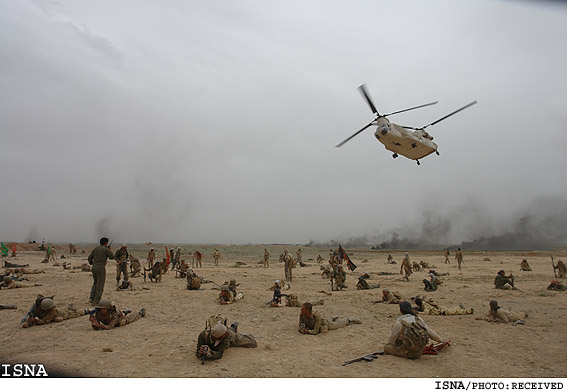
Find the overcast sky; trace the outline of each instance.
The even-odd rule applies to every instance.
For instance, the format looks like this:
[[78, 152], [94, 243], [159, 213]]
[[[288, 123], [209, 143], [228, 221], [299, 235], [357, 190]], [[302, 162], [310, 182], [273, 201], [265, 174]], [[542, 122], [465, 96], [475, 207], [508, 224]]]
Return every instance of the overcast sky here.
[[[556, 217], [565, 243], [567, 196], [567, 109], [567, 7], [561, 2], [495, 0], [381, 1], [66, 1], [0, 1], [0, 118], [2, 183], [0, 193], [0, 237], [2, 241], [47, 240], [58, 242], [94, 242], [103, 234], [118, 241], [240, 244], [253, 243], [300, 243], [358, 238], [373, 244], [395, 232], [441, 243], [454, 243], [508, 232], [528, 212], [535, 218]], [[389, 117], [392, 122], [412, 126], [425, 125], [476, 99], [478, 104], [428, 129], [439, 146], [440, 156], [432, 155], [417, 163], [401, 156], [394, 160], [368, 129], [339, 149], [334, 146], [374, 118], [356, 87], [365, 82], [379, 111], [383, 114], [439, 99], [435, 106]]]

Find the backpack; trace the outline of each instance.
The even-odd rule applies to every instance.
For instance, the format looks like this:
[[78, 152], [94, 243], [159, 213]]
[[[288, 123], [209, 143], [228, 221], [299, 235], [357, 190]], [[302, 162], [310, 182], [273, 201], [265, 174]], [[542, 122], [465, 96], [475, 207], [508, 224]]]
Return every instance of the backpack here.
[[193, 276], [189, 276], [188, 274], [187, 278], [188, 282], [187, 283], [187, 289], [190, 290], [199, 290], [201, 285], [201, 281], [199, 277]]
[[401, 349], [405, 357], [410, 358], [419, 358], [423, 353], [423, 351], [428, 341], [428, 334], [426, 329], [417, 322], [419, 316], [415, 316], [416, 321], [409, 323], [404, 320], [401, 320], [402, 328], [396, 341], [396, 346]]

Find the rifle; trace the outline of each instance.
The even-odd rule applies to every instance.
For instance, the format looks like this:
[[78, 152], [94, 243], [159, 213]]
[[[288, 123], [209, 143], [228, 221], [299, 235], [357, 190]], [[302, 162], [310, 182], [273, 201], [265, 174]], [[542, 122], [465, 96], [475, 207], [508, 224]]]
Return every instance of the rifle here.
[[361, 361], [365, 361], [369, 362], [375, 360], [373, 359], [377, 359], [380, 355], [384, 355], [384, 351], [376, 351], [378, 352], [371, 353], [345, 361], [342, 365], [343, 366], [356, 362]]
[[555, 277], [556, 278], [557, 278], [556, 267], [554, 263], [554, 259], [553, 256], [551, 256], [552, 264]]
[[[265, 305], [269, 305], [274, 302], [277, 302], [278, 300], [278, 298], [273, 298], [273, 299], [266, 303], [265, 304]], [[289, 295], [285, 294], [281, 294], [280, 297], [284, 297], [289, 298]]]

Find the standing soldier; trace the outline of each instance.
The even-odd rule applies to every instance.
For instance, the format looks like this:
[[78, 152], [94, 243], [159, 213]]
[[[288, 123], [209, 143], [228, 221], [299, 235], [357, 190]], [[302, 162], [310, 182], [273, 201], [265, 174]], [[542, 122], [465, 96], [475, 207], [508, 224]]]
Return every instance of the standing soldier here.
[[148, 268], [152, 268], [155, 258], [155, 251], [153, 247], [149, 251], [147, 259], [148, 261]]
[[297, 250], [296, 255], [296, 261], [301, 265], [303, 263], [302, 260], [302, 252], [301, 248]]
[[219, 251], [215, 247], [214, 255], [213, 253], [214, 262], [215, 266], [218, 266], [220, 255]]
[[565, 278], [567, 275], [567, 268], [565, 265], [562, 260], [558, 260], [558, 261], [557, 265], [553, 266], [555, 271], [556, 268], [558, 271], [559, 272], [557, 277], [560, 278]]
[[264, 249], [264, 261], [263, 266], [265, 267], [269, 267], [269, 261], [270, 253], [266, 250], [268, 249]]
[[73, 254], [73, 245], [71, 242], [69, 245], [69, 250], [70, 254]]
[[178, 247], [174, 258], [172, 258], [172, 269], [170, 270], [174, 270], [175, 267], [179, 268], [180, 264], [181, 251], [181, 247]]
[[458, 267], [460, 271], [461, 269], [461, 265], [463, 262], [463, 255], [460, 248], [458, 248], [457, 252], [455, 254], [455, 259], [456, 259], [458, 263]]
[[130, 264], [131, 277], [140, 277], [141, 273], [141, 265], [138, 259], [136, 258], [132, 258]]
[[49, 260], [51, 260], [52, 259], [55, 263], [56, 261], [56, 256], [55, 258], [56, 252], [56, 251], [53, 245], [50, 245], [48, 249], [49, 255]]
[[106, 274], [106, 265], [107, 259], [114, 259], [114, 255], [111, 250], [109, 244], [108, 246], [109, 238], [104, 237], [100, 239], [100, 246], [94, 248], [88, 257], [88, 261], [92, 268], [91, 268], [93, 279], [93, 283], [90, 294], [89, 302], [97, 306], [103, 293]]
[[321, 264], [323, 261], [323, 259], [321, 255], [319, 254], [316, 261], [317, 261], [318, 264]]
[[284, 267], [285, 277], [287, 281], [292, 281], [292, 269], [294, 265], [294, 261], [292, 256], [289, 253], [287, 249], [285, 249], [284, 252]]
[[129, 255], [127, 249], [127, 244], [122, 244], [121, 248], [116, 252], [114, 256], [116, 261], [116, 285], [118, 286], [120, 282], [120, 277], [122, 273], [124, 276], [124, 280], [128, 282], [128, 277], [127, 266]]
[[202, 253], [197, 250], [196, 249], [193, 256], [192, 267], [202, 267]]
[[337, 266], [334, 270], [334, 289], [332, 284], [332, 290], [336, 290], [338, 291], [348, 288], [345, 284], [346, 278], [346, 273], [344, 270], [342, 265], [337, 265]]
[[403, 274], [404, 271], [405, 273], [404, 279], [409, 282], [409, 276], [412, 274], [410, 260], [409, 254], [406, 251], [405, 256], [400, 269], [400, 274]]
[[445, 252], [445, 264], [450, 264], [449, 255], [450, 255], [449, 248], [447, 248]]

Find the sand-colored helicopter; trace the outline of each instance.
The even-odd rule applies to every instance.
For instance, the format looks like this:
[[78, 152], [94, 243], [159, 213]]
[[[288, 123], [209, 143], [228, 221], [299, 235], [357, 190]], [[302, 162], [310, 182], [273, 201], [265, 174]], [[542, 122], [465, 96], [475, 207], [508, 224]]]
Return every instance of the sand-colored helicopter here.
[[404, 126], [392, 123], [386, 118], [391, 115], [400, 113], [436, 104], [438, 101], [433, 102], [390, 113], [388, 114], [379, 114], [364, 84], [358, 87], [365, 98], [372, 111], [376, 116], [374, 120], [335, 147], [340, 147], [367, 128], [373, 125], [378, 126], [374, 134], [377, 140], [384, 144], [385, 148], [393, 153], [393, 158], [397, 158], [399, 154], [415, 161], [420, 165], [419, 159], [423, 158], [434, 152], [439, 155], [437, 143], [432, 142], [433, 138], [425, 129], [477, 103], [476, 100], [445, 116], [429, 124], [419, 128]]

